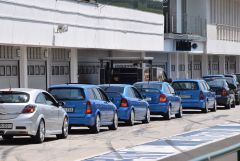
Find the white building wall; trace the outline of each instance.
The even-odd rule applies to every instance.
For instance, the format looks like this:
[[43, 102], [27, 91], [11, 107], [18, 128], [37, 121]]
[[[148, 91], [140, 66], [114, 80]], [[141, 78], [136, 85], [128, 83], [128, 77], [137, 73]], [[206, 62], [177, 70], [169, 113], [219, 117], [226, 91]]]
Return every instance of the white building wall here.
[[[147, 51], [163, 51], [163, 38], [164, 20], [163, 15], [116, 7], [104, 5], [97, 5], [75, 1], [55, 0], [49, 0], [39, 1], [35, 0], [31, 1], [21, 0], [1, 0], [0, 3], [0, 36], [0, 44], [11, 44], [28, 45], [47, 46], [66, 47], [89, 48], [113, 49]], [[68, 32], [57, 33], [57, 28], [59, 24], [62, 24], [68, 26]]]

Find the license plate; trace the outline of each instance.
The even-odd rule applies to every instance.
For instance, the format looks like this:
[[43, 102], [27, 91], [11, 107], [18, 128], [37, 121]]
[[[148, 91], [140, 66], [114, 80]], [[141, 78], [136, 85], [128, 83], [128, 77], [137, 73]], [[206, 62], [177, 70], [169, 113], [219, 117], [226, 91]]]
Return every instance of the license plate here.
[[180, 95], [181, 98], [191, 98], [191, 95]]
[[72, 108], [65, 108], [63, 109], [67, 112], [74, 112], [74, 109]]
[[12, 123], [0, 123], [0, 129], [12, 129], [13, 126]]

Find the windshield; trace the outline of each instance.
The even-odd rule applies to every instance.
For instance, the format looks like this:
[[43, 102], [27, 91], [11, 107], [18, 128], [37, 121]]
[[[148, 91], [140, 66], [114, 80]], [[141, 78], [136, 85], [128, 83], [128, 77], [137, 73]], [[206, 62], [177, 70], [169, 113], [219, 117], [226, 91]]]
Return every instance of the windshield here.
[[212, 80], [214, 79], [208, 79], [210, 80], [206, 80], [206, 81], [210, 87], [224, 87], [225, 85], [225, 81], [221, 79], [216, 79]]
[[81, 88], [53, 88], [52, 90], [51, 88], [49, 92], [58, 100], [83, 100], [85, 99], [84, 90]]
[[6, 91], [2, 91], [1, 93], [0, 91], [0, 103], [25, 103], [29, 101], [29, 94], [21, 92]]
[[106, 92], [114, 92], [123, 93], [124, 89], [124, 87], [116, 86], [99, 86]]
[[175, 90], [198, 90], [199, 89], [198, 86], [197, 82], [174, 82], [172, 85]]

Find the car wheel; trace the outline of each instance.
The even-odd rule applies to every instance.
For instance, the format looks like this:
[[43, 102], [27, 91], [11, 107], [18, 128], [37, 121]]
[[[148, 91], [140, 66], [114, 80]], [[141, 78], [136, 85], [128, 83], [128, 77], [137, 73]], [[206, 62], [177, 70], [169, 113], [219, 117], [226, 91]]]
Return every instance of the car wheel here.
[[2, 139], [5, 140], [12, 140], [13, 138], [13, 136], [11, 135], [2, 135]]
[[208, 113], [208, 108], [206, 102], [205, 105], [204, 109], [202, 109], [202, 113]]
[[149, 123], [150, 121], [150, 111], [148, 107], [145, 115], [145, 119], [141, 122], [145, 123]]
[[167, 112], [164, 116], [165, 121], [166, 120], [170, 120], [171, 118], [171, 109], [169, 105]]
[[226, 106], [225, 104], [225, 109], [230, 109], [231, 107], [231, 103], [229, 102]]
[[45, 137], [45, 125], [43, 120], [41, 120], [39, 124], [37, 132], [35, 136], [33, 136], [33, 140], [37, 143], [42, 143], [44, 141]]
[[240, 105], [240, 98], [238, 98], [237, 102], [236, 100], [236, 105]]
[[67, 117], [65, 117], [63, 123], [62, 128], [62, 132], [63, 133], [59, 134], [56, 135], [57, 139], [62, 139], [67, 138], [68, 134], [68, 130], [69, 126], [68, 125], [68, 121]]
[[129, 117], [129, 121], [128, 119], [127, 123], [129, 126], [133, 126], [134, 124], [135, 119], [135, 115], [134, 110], [131, 110], [130, 116]]
[[213, 108], [209, 110], [212, 112], [216, 112], [217, 111], [216, 100], [213, 105]]
[[107, 127], [111, 130], [117, 130], [118, 126], [118, 117], [116, 112], [115, 112], [112, 125], [111, 125]]
[[179, 109], [179, 113], [175, 114], [175, 117], [178, 118], [182, 118], [182, 113], [183, 113], [182, 109], [182, 105], [180, 105]]
[[100, 131], [100, 126], [101, 120], [99, 115], [98, 113], [95, 119], [95, 124], [92, 126], [90, 128], [93, 133], [99, 133]]
[[235, 108], [236, 104], [236, 102], [234, 100], [232, 104], [231, 103], [231, 108]]

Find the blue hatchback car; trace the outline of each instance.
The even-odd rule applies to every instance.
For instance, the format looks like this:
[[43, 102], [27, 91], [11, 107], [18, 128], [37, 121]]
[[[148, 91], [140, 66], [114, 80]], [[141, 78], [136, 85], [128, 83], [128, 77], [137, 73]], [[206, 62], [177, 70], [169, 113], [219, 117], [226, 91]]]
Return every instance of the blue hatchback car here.
[[216, 101], [215, 92], [210, 91], [210, 87], [208, 85], [205, 80], [176, 80], [172, 82], [172, 85], [177, 94], [181, 97], [182, 101], [182, 104], [183, 108], [195, 109], [199, 109], [203, 111], [201, 112], [207, 113], [209, 108], [212, 111], [216, 111]]
[[106, 93], [111, 100], [117, 107], [119, 121], [125, 121], [128, 125], [133, 126], [135, 121], [141, 121], [144, 123], [149, 123], [150, 121], [150, 115], [149, 104], [143, 99], [141, 95], [134, 86], [125, 84], [106, 84], [102, 85], [99, 85]]
[[100, 131], [100, 126], [108, 126], [110, 130], [116, 130], [118, 127], [118, 122], [117, 109], [115, 105], [109, 100], [107, 96], [102, 89], [95, 85], [73, 84], [62, 84], [58, 85], [54, 85], [50, 87], [48, 91], [58, 100], [64, 101], [64, 107], [69, 117], [69, 128], [71, 129], [72, 126], [85, 126], [89, 127], [92, 132], [97, 133]]
[[175, 91], [174, 90], [169, 83], [165, 82], [151, 81], [147, 82], [138, 82], [133, 85], [139, 90], [142, 95], [148, 102], [150, 106], [150, 110], [151, 114], [158, 114], [163, 115], [165, 119], [170, 120], [172, 115], [175, 115], [175, 117], [180, 118], [182, 117], [182, 110], [181, 99], [179, 96], [175, 95]]

